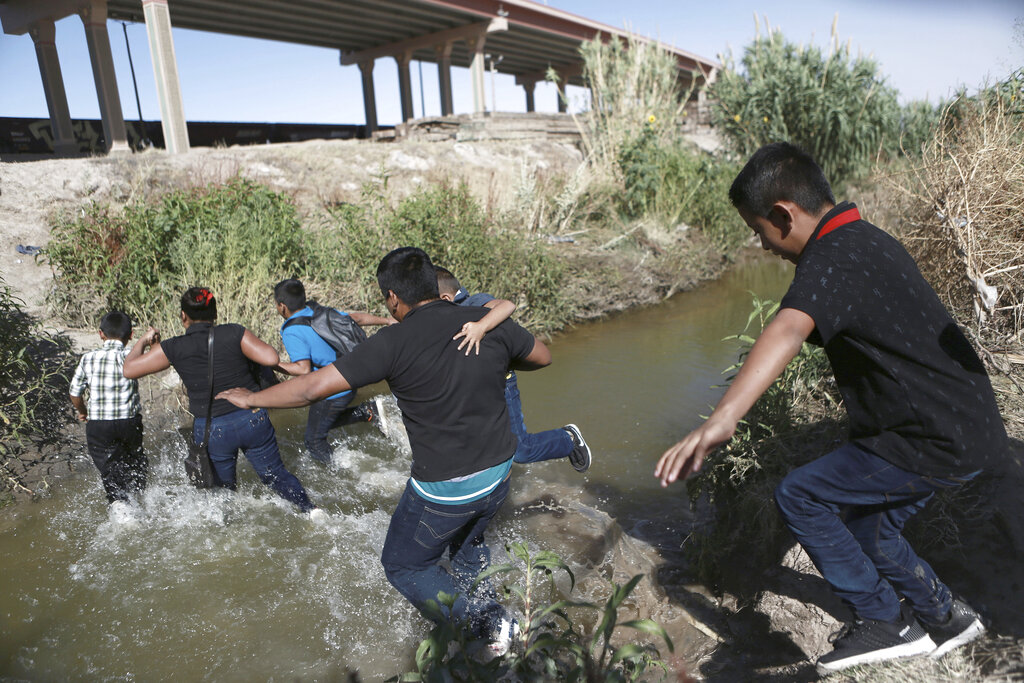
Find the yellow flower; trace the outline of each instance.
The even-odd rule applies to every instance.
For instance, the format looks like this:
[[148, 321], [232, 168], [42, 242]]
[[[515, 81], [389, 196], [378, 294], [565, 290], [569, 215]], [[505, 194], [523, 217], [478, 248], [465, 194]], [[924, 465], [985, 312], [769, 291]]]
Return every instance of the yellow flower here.
[[741, 121], [741, 117], [739, 114], [735, 114], [733, 118], [735, 122], [739, 123]]
[[766, 116], [763, 117], [763, 122], [766, 123], [768, 123], [769, 122], [769, 118]]
[[648, 124], [652, 124], [656, 122], [656, 116], [652, 114], [648, 116]]

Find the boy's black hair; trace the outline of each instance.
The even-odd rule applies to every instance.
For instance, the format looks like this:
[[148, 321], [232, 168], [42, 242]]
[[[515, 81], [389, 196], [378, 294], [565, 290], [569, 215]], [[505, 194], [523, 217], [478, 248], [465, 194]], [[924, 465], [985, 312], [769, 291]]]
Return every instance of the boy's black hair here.
[[830, 186], [821, 168], [811, 156], [793, 144], [786, 142], [777, 142], [763, 146], [754, 153], [734, 180], [729, 191], [729, 198], [735, 208], [745, 210], [757, 216], [767, 217], [776, 202], [782, 200], [792, 201], [809, 214], [816, 215], [828, 204], [835, 205], [835, 199]]
[[394, 292], [400, 301], [411, 306], [423, 301], [439, 298], [437, 275], [428, 255], [421, 249], [414, 247], [400, 247], [387, 254], [380, 262], [377, 269], [377, 278], [382, 294], [386, 299], [389, 290]]
[[438, 289], [440, 294], [448, 293], [454, 295], [462, 288], [459, 281], [452, 272], [445, 268], [435, 265], [434, 267], [437, 277]]
[[280, 281], [274, 288], [275, 303], [283, 303], [290, 311], [294, 312], [300, 310], [306, 306], [307, 301], [304, 286], [300, 280], [291, 278]]
[[181, 310], [194, 321], [215, 321], [217, 313], [216, 299], [210, 290], [204, 287], [191, 287], [181, 296]]
[[121, 311], [115, 310], [105, 314], [101, 320], [99, 328], [108, 339], [116, 339], [125, 342], [130, 338], [133, 328], [132, 323], [128, 315]]

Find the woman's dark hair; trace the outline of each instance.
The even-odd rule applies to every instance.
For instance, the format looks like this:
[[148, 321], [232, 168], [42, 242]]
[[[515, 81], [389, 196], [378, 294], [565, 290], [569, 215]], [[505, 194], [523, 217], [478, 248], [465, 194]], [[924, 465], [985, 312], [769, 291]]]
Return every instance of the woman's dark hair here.
[[123, 341], [127, 341], [130, 337], [132, 332], [132, 323], [128, 315], [121, 311], [114, 310], [105, 314], [101, 320], [99, 328], [108, 339], [115, 339]]
[[194, 321], [214, 321], [217, 316], [216, 299], [210, 290], [204, 287], [191, 287], [181, 296], [181, 310]]
[[300, 310], [306, 306], [307, 301], [304, 286], [300, 280], [292, 278], [280, 281], [274, 288], [275, 302], [284, 304], [290, 311], [295, 312]]
[[400, 301], [411, 306], [423, 301], [439, 298], [437, 276], [428, 255], [421, 249], [414, 247], [401, 247], [390, 252], [380, 262], [377, 269], [377, 278], [382, 294], [386, 299], [389, 290], [394, 292]]
[[729, 198], [735, 208], [745, 210], [757, 216], [767, 217], [776, 202], [784, 200], [793, 202], [809, 214], [816, 215], [828, 204], [835, 205], [835, 199], [830, 186], [821, 168], [809, 154], [789, 142], [777, 142], [763, 146], [754, 153], [734, 180], [729, 191]]

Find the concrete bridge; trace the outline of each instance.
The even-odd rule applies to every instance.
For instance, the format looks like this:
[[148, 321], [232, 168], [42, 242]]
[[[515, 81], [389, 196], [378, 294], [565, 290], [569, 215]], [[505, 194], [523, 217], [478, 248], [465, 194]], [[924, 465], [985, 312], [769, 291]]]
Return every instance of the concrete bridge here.
[[[402, 118], [406, 122], [414, 117], [409, 63], [414, 60], [437, 63], [442, 116], [453, 114], [451, 66], [469, 67], [475, 114], [484, 112], [485, 51], [502, 57], [490, 68], [514, 76], [517, 84], [524, 88], [527, 112], [534, 111], [534, 84], [545, 79], [550, 68], [558, 75], [560, 88], [567, 84], [584, 85], [579, 45], [601, 34], [605, 39], [626, 38], [626, 32], [527, 0], [0, 0], [0, 23], [7, 34], [30, 35], [35, 44], [57, 155], [69, 154], [77, 150], [56, 47], [54, 22], [72, 15], [80, 15], [85, 30], [108, 152], [128, 149], [124, 118], [121, 108], [107, 28], [108, 18], [146, 23], [166, 149], [173, 153], [188, 151], [189, 144], [171, 26], [339, 49], [341, 65], [360, 68], [366, 127], [371, 132], [378, 127], [373, 72], [377, 59], [391, 58], [397, 61]], [[678, 60], [682, 86], [713, 80], [718, 64], [680, 49], [665, 46]], [[560, 94], [558, 108], [565, 112], [566, 102]]]

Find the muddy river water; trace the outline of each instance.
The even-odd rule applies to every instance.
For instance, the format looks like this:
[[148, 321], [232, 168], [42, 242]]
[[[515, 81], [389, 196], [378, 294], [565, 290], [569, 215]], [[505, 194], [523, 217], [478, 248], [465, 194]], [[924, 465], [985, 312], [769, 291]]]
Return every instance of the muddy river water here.
[[[390, 514], [408, 476], [408, 453], [399, 438], [386, 438], [368, 426], [356, 425], [339, 434], [334, 462], [327, 468], [300, 454], [304, 411], [279, 411], [274, 417], [285, 461], [331, 518], [320, 524], [305, 519], [259, 484], [246, 463], [240, 463], [238, 494], [197, 492], [186, 485], [179, 460], [183, 444], [176, 433], [147, 432], [152, 482], [139, 504], [124, 514], [110, 515], [91, 464], [83, 458], [77, 468], [82, 474], [57, 482], [43, 499], [0, 513], [0, 677], [5, 680], [321, 680], [339, 676], [344, 662], [359, 668], [365, 680], [378, 680], [411, 668], [411, 656], [428, 627], [388, 584], [378, 561]], [[595, 505], [630, 528], [642, 524], [650, 512], [679, 509], [678, 526], [659, 533], [685, 535], [685, 496], [681, 486], [663, 491], [651, 474], [661, 452], [700, 421], [721, 394], [722, 370], [735, 361], [738, 346], [721, 338], [740, 331], [751, 309], [749, 293], [778, 298], [791, 274], [782, 263], [759, 261], [735, 269], [719, 280], [657, 306], [578, 326], [551, 341], [554, 363], [543, 371], [519, 375], [527, 427], [536, 430], [577, 423], [596, 454], [593, 468], [583, 477], [559, 461], [515, 468], [513, 477], [537, 480], [559, 497], [586, 489]], [[544, 548], [543, 531], [526, 531], [509, 515], [492, 526], [496, 542], [518, 538]]]

